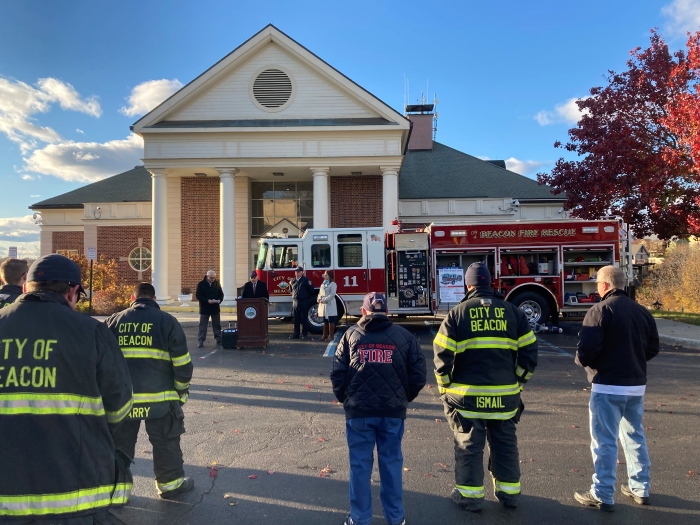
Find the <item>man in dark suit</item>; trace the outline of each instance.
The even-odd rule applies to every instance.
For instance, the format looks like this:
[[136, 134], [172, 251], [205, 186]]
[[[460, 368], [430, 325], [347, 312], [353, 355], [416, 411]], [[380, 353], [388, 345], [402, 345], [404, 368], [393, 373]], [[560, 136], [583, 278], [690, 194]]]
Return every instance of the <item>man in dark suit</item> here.
[[254, 270], [250, 275], [250, 281], [244, 284], [242, 293], [241, 298], [264, 298], [269, 300], [269, 295], [267, 287], [265, 282], [259, 281], [257, 273]]
[[200, 318], [198, 334], [198, 348], [202, 347], [206, 339], [209, 317], [211, 319], [214, 335], [217, 345], [221, 344], [220, 303], [224, 298], [224, 294], [221, 286], [214, 271], [208, 271], [204, 279], [198, 285], [196, 291], [196, 295], [199, 302], [199, 308]]
[[296, 278], [290, 281], [292, 301], [292, 314], [294, 318], [294, 332], [289, 339], [306, 339], [310, 328], [308, 317], [308, 311], [315, 296], [315, 290], [313, 285], [309, 279], [304, 275], [304, 268], [300, 266], [295, 269]]

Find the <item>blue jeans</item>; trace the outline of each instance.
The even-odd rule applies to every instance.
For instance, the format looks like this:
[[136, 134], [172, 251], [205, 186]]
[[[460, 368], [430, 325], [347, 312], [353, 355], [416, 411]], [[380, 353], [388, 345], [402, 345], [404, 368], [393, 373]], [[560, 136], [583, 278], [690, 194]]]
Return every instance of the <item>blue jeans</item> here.
[[346, 420], [346, 434], [349, 450], [350, 472], [349, 492], [350, 506], [350, 516], [357, 525], [369, 525], [372, 520], [371, 476], [374, 456], [374, 448], [376, 443], [380, 477], [380, 495], [385, 519], [389, 525], [400, 524], [404, 517], [402, 486], [402, 475], [403, 459], [401, 443], [404, 432], [404, 420], [400, 418], [369, 417], [367, 418], [355, 418]]
[[644, 396], [632, 396], [605, 394], [592, 392], [589, 406], [590, 412], [591, 448], [595, 471], [591, 488], [591, 494], [604, 503], [613, 504], [616, 476], [618, 453], [617, 438], [621, 442], [626, 461], [630, 488], [635, 495], [645, 497], [649, 496], [650, 478], [650, 462], [643, 428]]

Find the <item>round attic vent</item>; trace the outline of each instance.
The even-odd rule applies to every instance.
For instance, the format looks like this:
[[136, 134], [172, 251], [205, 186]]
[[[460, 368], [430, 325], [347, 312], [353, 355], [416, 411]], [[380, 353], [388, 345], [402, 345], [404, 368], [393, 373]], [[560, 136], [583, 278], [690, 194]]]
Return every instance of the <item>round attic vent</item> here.
[[252, 93], [255, 100], [259, 105], [272, 111], [281, 109], [290, 102], [293, 92], [294, 84], [289, 75], [280, 69], [270, 68], [260, 72], [255, 79], [252, 86]]

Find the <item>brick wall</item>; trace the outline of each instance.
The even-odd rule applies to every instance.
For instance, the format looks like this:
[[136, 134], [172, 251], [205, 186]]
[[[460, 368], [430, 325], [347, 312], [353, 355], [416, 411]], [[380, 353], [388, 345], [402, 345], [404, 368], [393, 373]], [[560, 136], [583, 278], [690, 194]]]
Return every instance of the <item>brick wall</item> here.
[[338, 228], [348, 227], [353, 228], [382, 226], [382, 210], [383, 188], [382, 176], [365, 176], [349, 177], [330, 177], [331, 212], [331, 228]]
[[182, 260], [181, 287], [190, 287], [192, 293], [195, 293], [197, 283], [201, 281], [207, 270], [219, 271], [219, 178], [181, 178], [181, 214]]
[[[151, 226], [97, 226], [97, 255], [116, 260], [118, 264], [118, 276], [120, 281], [126, 284], [136, 284], [139, 280], [139, 273], [130, 267], [128, 257], [131, 251], [140, 245], [152, 249], [151, 240]], [[145, 270], [141, 276], [141, 282], [150, 282], [150, 270]]]
[[84, 233], [81, 231], [56, 231], [52, 233], [52, 245], [51, 253], [56, 253], [57, 250], [78, 250], [80, 254], [84, 253]]

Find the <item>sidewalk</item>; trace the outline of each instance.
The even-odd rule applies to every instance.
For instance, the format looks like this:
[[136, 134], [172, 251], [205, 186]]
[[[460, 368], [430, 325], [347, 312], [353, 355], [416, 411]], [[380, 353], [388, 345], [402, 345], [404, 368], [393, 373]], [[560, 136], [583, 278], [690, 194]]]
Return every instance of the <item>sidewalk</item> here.
[[661, 343], [695, 349], [700, 349], [700, 326], [688, 324], [660, 318], [655, 318], [660, 338]]

